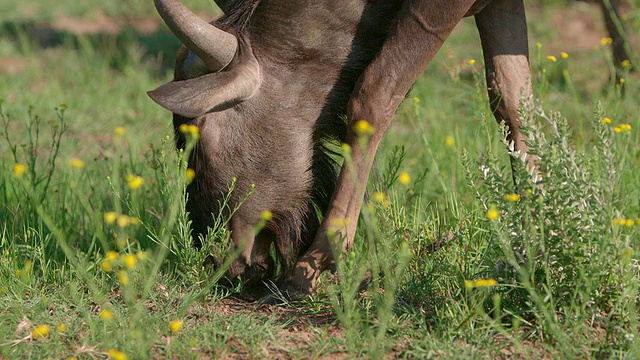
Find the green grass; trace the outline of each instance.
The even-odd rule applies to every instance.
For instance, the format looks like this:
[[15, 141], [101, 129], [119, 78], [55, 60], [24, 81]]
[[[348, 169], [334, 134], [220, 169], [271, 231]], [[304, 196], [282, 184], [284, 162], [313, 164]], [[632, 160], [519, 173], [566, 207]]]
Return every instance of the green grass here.
[[[339, 259], [337, 276], [323, 275], [319, 294], [312, 299], [282, 307], [262, 306], [234, 299], [237, 290], [216, 285], [217, 274], [202, 266], [204, 255], [190, 247], [182, 191], [185, 184], [185, 166], [172, 144], [170, 115], [148, 99], [144, 92], [169, 80], [178, 43], [162, 26], [151, 32], [120, 24], [115, 33], [79, 34], [55, 29], [44, 38], [41, 30], [63, 17], [124, 20], [155, 18], [151, 2], [9, 2], [0, 6], [0, 96], [3, 100], [0, 135], [0, 358], [105, 358], [111, 348], [124, 352], [130, 358], [239, 358], [398, 357], [413, 358], [544, 357], [600, 357], [633, 358], [638, 352], [638, 297], [640, 214], [640, 112], [637, 105], [640, 88], [637, 74], [625, 77], [626, 96], [610, 78], [610, 58], [606, 46], [575, 47], [548, 21], [559, 11], [588, 17], [585, 21], [598, 22], [600, 16], [592, 11], [548, 7], [530, 12], [531, 54], [535, 91], [541, 107], [523, 114], [533, 149], [541, 158], [544, 188], [535, 185], [523, 166], [516, 166], [517, 202], [504, 198], [514, 192], [507, 147], [487, 105], [479, 42], [471, 19], [462, 23], [402, 105], [381, 146], [369, 192], [371, 197], [362, 214], [355, 249]], [[637, 32], [638, 7], [633, 5], [628, 16], [629, 26]], [[40, 324], [49, 325], [49, 335], [34, 339], [31, 332]], [[128, 175], [142, 176], [143, 186], [131, 190]], [[372, 282], [363, 294], [356, 290], [367, 276]], [[409, 185], [396, 180], [401, 171], [411, 175]], [[189, 4], [214, 14], [208, 2]], [[26, 164], [26, 172], [16, 177], [14, 164]], [[183, 321], [182, 330], [171, 332], [171, 321]], [[221, 238], [229, 236], [221, 225], [215, 232]], [[614, 131], [622, 124], [630, 124], [631, 131]], [[497, 219], [488, 219], [489, 210], [496, 211]], [[612, 124], [600, 122], [606, 115]]]

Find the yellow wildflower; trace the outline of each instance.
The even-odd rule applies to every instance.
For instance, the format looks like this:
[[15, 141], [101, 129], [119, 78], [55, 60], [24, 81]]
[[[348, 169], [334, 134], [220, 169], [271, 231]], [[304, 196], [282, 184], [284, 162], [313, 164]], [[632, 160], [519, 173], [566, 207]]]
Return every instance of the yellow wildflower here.
[[183, 321], [181, 320], [174, 320], [169, 324], [169, 328], [172, 334], [174, 334], [181, 330], [183, 327]]
[[613, 40], [612, 38], [608, 37], [603, 37], [600, 41], [600, 45], [604, 46], [604, 45], [608, 44], [612, 44]]
[[619, 133], [630, 132], [632, 128], [630, 124], [621, 124], [618, 126], [614, 127], [614, 131], [615, 133]]
[[629, 68], [631, 65], [630, 60], [626, 59], [621, 62], [621, 66], [624, 68]]
[[518, 194], [512, 193], [513, 194], [509, 194], [505, 195], [504, 199], [509, 202], [517, 202], [520, 198]]
[[116, 349], [110, 349], [106, 351], [110, 359], [117, 360], [127, 360], [127, 355], [123, 352]]
[[99, 315], [101, 319], [107, 321], [113, 319], [114, 315], [112, 311], [108, 309], [103, 309], [100, 313]]
[[119, 228], [124, 228], [131, 224], [130, 217], [126, 215], [122, 215], [118, 216], [116, 221]]
[[464, 281], [464, 286], [468, 289], [476, 287], [492, 287], [497, 285], [498, 284], [496, 280], [492, 278], [487, 279], [467, 280]]
[[626, 224], [626, 219], [624, 218], [614, 218], [613, 220], [613, 224], [615, 225], [622, 226]]
[[479, 287], [491, 287], [497, 285], [497, 281], [495, 279], [491, 278], [489, 279], [482, 279], [476, 280], [476, 286]]
[[137, 259], [136, 255], [132, 254], [125, 254], [127, 255], [123, 256], [123, 262], [124, 264], [127, 269], [131, 269], [136, 266], [137, 261]]
[[37, 326], [31, 331], [31, 335], [33, 339], [43, 338], [49, 336], [50, 332], [50, 326], [46, 324], [42, 324]]
[[14, 176], [17, 177], [19, 177], [23, 175], [28, 169], [28, 168], [26, 165], [22, 164], [15, 164], [12, 171]]
[[552, 62], [557, 62], [557, 58], [556, 57], [552, 55], [549, 55], [545, 58], [548, 60]]
[[499, 218], [499, 212], [493, 207], [491, 207], [487, 212], [485, 216], [485, 218], [489, 219], [490, 220], [495, 220]]
[[118, 256], [118, 254], [116, 251], [110, 250], [112, 251], [108, 251], [105, 255], [106, 259], [110, 261], [114, 261], [117, 260]]
[[603, 124], [609, 124], [611, 123], [611, 119], [608, 117], [603, 117], [600, 122]]
[[349, 144], [343, 143], [341, 144], [341, 148], [344, 154], [347, 154], [351, 152], [351, 148]]
[[128, 216], [129, 215], [119, 215], [116, 220], [115, 222], [117, 226], [121, 228], [125, 228], [129, 226], [130, 225], [139, 224], [139, 220], [137, 218]]
[[421, 101], [419, 97], [415, 96], [417, 97], [413, 97], [414, 104], [415, 103], [419, 103]]
[[619, 81], [620, 84], [624, 84], [625, 83], [625, 79], [624, 78], [620, 78]]
[[265, 221], [269, 221], [272, 220], [273, 216], [272, 212], [268, 210], [266, 210], [261, 213], [261, 219]]
[[104, 222], [110, 225], [114, 224], [118, 216], [116, 212], [112, 211], [110, 211], [104, 214]]
[[449, 135], [445, 137], [445, 146], [449, 147], [453, 147], [455, 144], [455, 139], [454, 137]]
[[382, 192], [377, 192], [377, 191], [373, 193], [372, 197], [375, 202], [379, 203], [383, 203], [386, 199], [386, 194]]
[[132, 190], [138, 189], [139, 188], [144, 184], [144, 180], [141, 176], [130, 174], [128, 174], [125, 178], [128, 184], [128, 187]]
[[475, 59], [471, 59], [468, 61], [468, 65], [473, 66], [475, 64], [476, 60]]
[[399, 182], [403, 185], [407, 185], [411, 182], [411, 178], [408, 172], [404, 172], [404, 171], [400, 173], [398, 178]]
[[70, 160], [69, 163], [70, 166], [75, 168], [80, 169], [84, 168], [85, 164], [84, 161], [81, 160], [76, 158], [74, 158]]
[[561, 52], [560, 54], [563, 59], [567, 59], [569, 56], [570, 55], [566, 52]]
[[112, 262], [109, 260], [106, 259], [102, 261], [101, 266], [102, 270], [106, 272], [110, 272], [111, 271], [113, 267], [112, 266]]
[[191, 183], [195, 178], [195, 170], [190, 168], [186, 169], [185, 175], [187, 183]]
[[126, 130], [122, 127], [116, 127], [114, 130], [114, 134], [118, 136], [121, 136], [125, 134], [126, 132]]
[[185, 135], [198, 136], [200, 132], [199, 126], [186, 124], [181, 124], [179, 127], [179, 131]]
[[634, 224], [635, 223], [633, 219], [626, 219], [625, 222], [625, 226], [630, 227], [632, 227]]
[[119, 270], [117, 277], [119, 282], [122, 286], [126, 286], [130, 283], [130, 279], [128, 274], [126, 271], [122, 270], [120, 272]]
[[58, 332], [63, 333], [67, 331], [68, 329], [67, 325], [63, 323], [61, 323], [56, 326]]
[[537, 48], [540, 49], [544, 46], [539, 42], [537, 42], [536, 45]]
[[373, 127], [365, 120], [358, 120], [355, 124], [353, 128], [354, 131], [359, 134], [371, 134], [373, 131]]

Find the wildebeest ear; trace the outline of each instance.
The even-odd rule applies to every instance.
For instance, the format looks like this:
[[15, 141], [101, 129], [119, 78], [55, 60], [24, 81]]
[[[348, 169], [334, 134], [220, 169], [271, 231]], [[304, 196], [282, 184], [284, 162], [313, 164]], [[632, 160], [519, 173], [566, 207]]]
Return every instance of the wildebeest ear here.
[[191, 79], [179, 81], [173, 81], [147, 93], [156, 103], [176, 114], [191, 118], [200, 116], [212, 111], [218, 111], [230, 107], [251, 97], [258, 89], [262, 80], [260, 66], [250, 51], [241, 55], [239, 61], [226, 71], [208, 74]]

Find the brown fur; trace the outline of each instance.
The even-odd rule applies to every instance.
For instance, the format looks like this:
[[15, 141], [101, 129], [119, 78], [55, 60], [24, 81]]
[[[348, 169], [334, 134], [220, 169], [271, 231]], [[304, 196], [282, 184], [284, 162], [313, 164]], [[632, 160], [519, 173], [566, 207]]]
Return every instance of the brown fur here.
[[[235, 60], [219, 73], [213, 74], [186, 68], [187, 49], [182, 49], [176, 66], [175, 83], [158, 89], [151, 95], [173, 111], [176, 129], [182, 123], [196, 124], [201, 130], [201, 139], [190, 159], [190, 166], [196, 170], [196, 179], [188, 186], [188, 209], [192, 222], [195, 244], [213, 224], [211, 213], [219, 213], [219, 202], [234, 177], [238, 179], [232, 206], [255, 184], [254, 192], [233, 217], [230, 224], [234, 246], [245, 249], [227, 274], [231, 278], [240, 277], [255, 284], [274, 276], [274, 265], [267, 253], [273, 244], [283, 267], [282, 277], [286, 282], [285, 289], [308, 293], [313, 291], [318, 274], [332, 266], [333, 261], [327, 232], [336, 232], [344, 237], [344, 249], [351, 247], [370, 168], [378, 144], [396, 109], [414, 81], [425, 68], [459, 20], [466, 15], [476, 15], [485, 51], [492, 104], [497, 120], [509, 124], [517, 149], [525, 151], [524, 138], [519, 134], [516, 109], [521, 91], [529, 92], [526, 32], [522, 2], [512, 0], [451, 1], [447, 0], [328, 0], [311, 2], [304, 0], [236, 0], [224, 2], [225, 16], [217, 22], [220, 27], [236, 35], [242, 45]], [[245, 67], [256, 80], [240, 101], [209, 104], [211, 91], [225, 92], [238, 83], [236, 73], [254, 57], [258, 65]], [[353, 147], [354, 172], [344, 168], [338, 177], [336, 155], [329, 150], [340, 142], [345, 142]], [[353, 122], [367, 119], [376, 128], [365, 151], [358, 150], [358, 135], [351, 132]], [[176, 113], [191, 113], [181, 104], [200, 100], [209, 109], [197, 116], [185, 117]], [[252, 234], [263, 210], [271, 210], [275, 217], [260, 234]], [[337, 220], [346, 219], [347, 226], [335, 226]], [[178, 147], [185, 141], [177, 134]], [[199, 88], [209, 81], [212, 87]]]

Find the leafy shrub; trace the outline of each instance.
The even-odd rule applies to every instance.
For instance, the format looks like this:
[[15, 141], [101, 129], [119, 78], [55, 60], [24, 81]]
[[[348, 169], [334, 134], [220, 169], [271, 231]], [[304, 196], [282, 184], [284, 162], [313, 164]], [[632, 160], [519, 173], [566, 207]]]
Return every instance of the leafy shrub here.
[[529, 111], [522, 111], [522, 131], [527, 135], [530, 154], [537, 157], [537, 170], [529, 169], [525, 160], [509, 143], [516, 193], [512, 193], [512, 176], [491, 153], [482, 162], [476, 172], [467, 157], [465, 166], [469, 180], [487, 214], [491, 243], [488, 250], [494, 271], [491, 275], [501, 284], [511, 285], [501, 287], [503, 303], [510, 304], [503, 309], [508, 315], [530, 322], [535, 319], [544, 333], [558, 341], [570, 341], [563, 329], [575, 330], [574, 335], [579, 336], [585, 323], [605, 328], [608, 334], [627, 334], [631, 340], [637, 320], [635, 310], [640, 269], [632, 241], [638, 232], [634, 219], [625, 219], [621, 211], [624, 207], [624, 199], [620, 190], [620, 174], [626, 159], [617, 152], [624, 147], [619, 145], [625, 135], [608, 124], [601, 107], [597, 105], [593, 122], [594, 134], [592, 151], [578, 154], [569, 138], [567, 122], [557, 113], [547, 114], [539, 107]]

